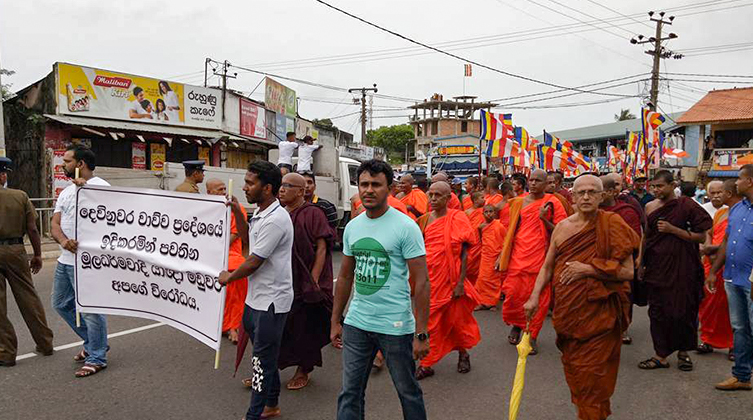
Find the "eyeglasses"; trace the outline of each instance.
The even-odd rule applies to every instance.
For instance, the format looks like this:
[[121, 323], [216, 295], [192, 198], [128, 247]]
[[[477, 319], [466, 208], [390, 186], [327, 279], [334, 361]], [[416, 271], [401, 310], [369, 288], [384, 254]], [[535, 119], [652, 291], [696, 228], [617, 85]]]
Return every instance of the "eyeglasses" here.
[[300, 186], [287, 183], [284, 183], [280, 186], [286, 189], [297, 188], [304, 188], [304, 186]]
[[587, 195], [591, 197], [593, 197], [598, 196], [598, 195], [603, 193], [603, 191], [591, 190], [581, 190], [579, 191], [574, 191], [574, 194], [579, 197], [583, 197]]

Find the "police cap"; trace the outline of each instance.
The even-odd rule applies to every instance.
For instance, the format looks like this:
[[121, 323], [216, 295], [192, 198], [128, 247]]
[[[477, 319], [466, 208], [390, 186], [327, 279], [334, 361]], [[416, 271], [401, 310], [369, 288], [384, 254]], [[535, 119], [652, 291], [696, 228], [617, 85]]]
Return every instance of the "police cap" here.
[[0, 157], [0, 172], [11, 172], [12, 161], [10, 158], [4, 157]]
[[203, 160], [187, 160], [182, 162], [183, 165], [186, 170], [203, 170], [203, 166], [207, 163]]

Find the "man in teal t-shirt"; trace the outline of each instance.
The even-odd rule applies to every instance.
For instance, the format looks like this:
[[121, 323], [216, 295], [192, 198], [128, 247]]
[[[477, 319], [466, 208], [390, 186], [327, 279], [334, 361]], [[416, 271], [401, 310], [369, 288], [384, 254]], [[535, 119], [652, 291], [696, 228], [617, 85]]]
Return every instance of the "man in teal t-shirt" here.
[[[371, 160], [362, 164], [357, 171], [360, 198], [366, 211], [347, 224], [343, 239], [343, 258], [336, 288], [331, 327], [331, 336], [334, 346], [343, 348], [343, 387], [338, 399], [338, 420], [360, 419], [364, 409], [363, 397], [372, 364], [378, 350], [383, 353], [395, 387], [400, 397], [404, 419], [419, 420], [427, 418], [421, 389], [415, 377], [415, 360], [427, 356], [429, 349], [429, 337], [427, 331], [430, 294], [423, 238], [419, 228], [409, 217], [390, 207], [386, 202], [394, 176], [391, 167], [383, 161]], [[343, 313], [355, 282], [355, 292], [343, 325]]]

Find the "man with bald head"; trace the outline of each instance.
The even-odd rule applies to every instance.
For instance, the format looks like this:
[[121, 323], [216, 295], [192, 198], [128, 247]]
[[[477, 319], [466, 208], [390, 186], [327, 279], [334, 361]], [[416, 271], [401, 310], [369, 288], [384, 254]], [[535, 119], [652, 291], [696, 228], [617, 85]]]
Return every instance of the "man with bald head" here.
[[723, 181], [717, 180], [712, 180], [707, 185], [707, 193], [710, 198], [709, 202], [702, 205], [703, 208], [709, 213], [710, 217], [714, 218], [717, 211], [721, 210], [722, 208], [726, 207], [723, 201], [723, 192], [724, 188]]
[[[733, 333], [730, 321], [728, 300], [726, 295], [723, 291], [724, 286], [723, 269], [716, 270], [715, 275], [711, 275], [711, 268], [721, 244], [724, 239], [728, 224], [729, 209], [743, 199], [738, 193], [734, 178], [723, 182], [713, 180], [708, 186], [708, 191], [712, 197], [712, 201], [719, 200], [723, 206], [718, 209], [713, 217], [713, 228], [708, 231], [706, 241], [701, 247], [701, 254], [703, 255], [704, 271], [706, 279], [706, 286], [704, 290], [704, 297], [699, 308], [700, 337], [701, 343], [696, 350], [699, 354], [712, 353], [714, 348], [722, 349], [729, 348], [732, 357]], [[717, 183], [721, 183], [721, 193], [717, 191]], [[710, 282], [708, 278], [713, 278], [714, 282]], [[717, 293], [720, 288], [722, 292]]]
[[[523, 306], [533, 290], [537, 275], [544, 261], [551, 233], [556, 224], [568, 217], [560, 201], [551, 194], [545, 194], [547, 172], [538, 168], [531, 173], [529, 181], [529, 194], [509, 200], [509, 223], [498, 265], [500, 271], [507, 271], [507, 276], [503, 284], [502, 293], [505, 297], [502, 314], [504, 322], [513, 327], [508, 337], [509, 344], [515, 345], [519, 342], [522, 329], [528, 325]], [[541, 306], [539, 311], [532, 319], [530, 326], [532, 339], [533, 355], [538, 352], [536, 340], [544, 322], [551, 297], [551, 288], [546, 288], [541, 295]]]
[[412, 175], [406, 173], [400, 180], [398, 184], [400, 192], [404, 194], [400, 200], [406, 207], [408, 211], [408, 215], [414, 220], [416, 220], [428, 211], [428, 200], [425, 193], [419, 189], [414, 187], [414, 179]]
[[554, 172], [550, 172], [547, 176], [547, 187], [545, 188], [545, 192], [554, 195], [561, 203], [565, 209], [568, 216], [573, 215], [574, 211], [571, 204], [571, 201], [564, 196], [557, 192], [557, 177], [558, 173]]
[[[451, 190], [450, 194], [450, 198], [448, 202], [448, 209], [462, 210], [462, 206], [460, 200]], [[433, 175], [431, 179], [432, 183], [443, 182], [449, 186], [449, 177], [445, 172], [441, 171], [434, 175]]]
[[[227, 335], [228, 339], [234, 343], [238, 342], [240, 330], [248, 287], [248, 281], [236, 281], [227, 285], [223, 319], [222, 332]], [[238, 234], [235, 217], [230, 217], [230, 238], [228, 266], [228, 271], [232, 271], [238, 268], [245, 260], [247, 256], [243, 254], [242, 242]], [[213, 178], [206, 181], [207, 194], [213, 195], [226, 196], [228, 193], [227, 188], [224, 182], [216, 178]], [[243, 207], [239, 207], [244, 217], [247, 217], [246, 211]]]
[[641, 233], [645, 231], [646, 225], [646, 218], [644, 208], [634, 196], [627, 191], [625, 191], [625, 183], [621, 174], [615, 173], [608, 173], [606, 176], [612, 179], [615, 184], [615, 188], [618, 193], [614, 197], [616, 202], [621, 202], [630, 205], [639, 214], [641, 229]]
[[633, 252], [639, 245], [639, 236], [617, 214], [598, 209], [603, 193], [602, 180], [592, 175], [585, 175], [576, 179], [573, 190], [576, 212], [555, 227], [544, 264], [538, 274], [533, 291], [525, 304], [525, 311], [529, 320], [533, 320], [541, 307], [545, 307], [542, 298], [551, 280], [554, 288], [555, 303], [552, 322], [557, 334], [557, 346], [563, 354], [561, 358], [572, 401], [577, 407], [579, 420], [604, 420], [611, 414], [610, 400], [615, 388], [619, 366], [622, 334], [630, 322], [628, 311], [630, 303], [627, 295], [630, 289], [629, 283], [633, 278]]
[[474, 176], [469, 176], [466, 180], [464, 185], [466, 194], [462, 201], [462, 210], [466, 211], [474, 207], [473, 199], [472, 197], [473, 193], [480, 189], [479, 186], [479, 179]]
[[470, 357], [467, 350], [475, 346], [480, 340], [480, 331], [472, 312], [480, 300], [473, 285], [467, 278], [468, 255], [470, 250], [478, 241], [477, 235], [463, 211], [448, 208], [451, 192], [450, 185], [443, 181], [432, 182], [429, 192], [432, 211], [418, 219], [418, 223], [424, 236], [430, 284], [430, 310], [428, 328], [430, 338], [430, 353], [422, 360], [415, 377], [419, 380], [434, 375], [433, 365], [440, 361], [447, 354], [455, 350], [459, 353], [457, 368], [458, 373], [467, 373], [471, 370]]
[[564, 177], [562, 173], [558, 171], [555, 171], [551, 173], [554, 183], [554, 190], [553, 192], [558, 194], [565, 198], [571, 205], [573, 202], [573, 198], [571, 194], [563, 185], [564, 181]]
[[309, 376], [315, 366], [322, 367], [321, 348], [330, 343], [330, 323], [333, 301], [333, 274], [331, 250], [336, 239], [336, 233], [329, 224], [325, 215], [318, 207], [304, 200], [305, 178], [298, 173], [288, 173], [283, 177], [279, 195], [280, 202], [290, 214], [294, 230], [291, 265], [292, 269], [294, 298], [283, 333], [278, 364], [280, 370], [293, 366], [297, 367], [295, 374], [288, 382], [286, 386], [288, 390], [299, 390], [309, 383]]

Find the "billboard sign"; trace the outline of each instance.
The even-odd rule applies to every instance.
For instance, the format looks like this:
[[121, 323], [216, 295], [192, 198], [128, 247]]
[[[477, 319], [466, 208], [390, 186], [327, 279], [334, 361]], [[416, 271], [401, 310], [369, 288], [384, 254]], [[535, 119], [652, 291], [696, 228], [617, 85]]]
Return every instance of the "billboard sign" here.
[[266, 77], [265, 86], [266, 84], [265, 95], [265, 106], [278, 114], [285, 115], [291, 118], [296, 118], [296, 92], [293, 90], [279, 83], [268, 77]]
[[217, 90], [144, 77], [63, 63], [57, 63], [57, 80], [58, 92], [57, 113], [61, 115], [71, 115], [159, 124], [220, 129], [222, 120], [220, 98]]
[[251, 101], [242, 97], [240, 99], [240, 134], [242, 135], [264, 139], [266, 140], [265, 109]]

